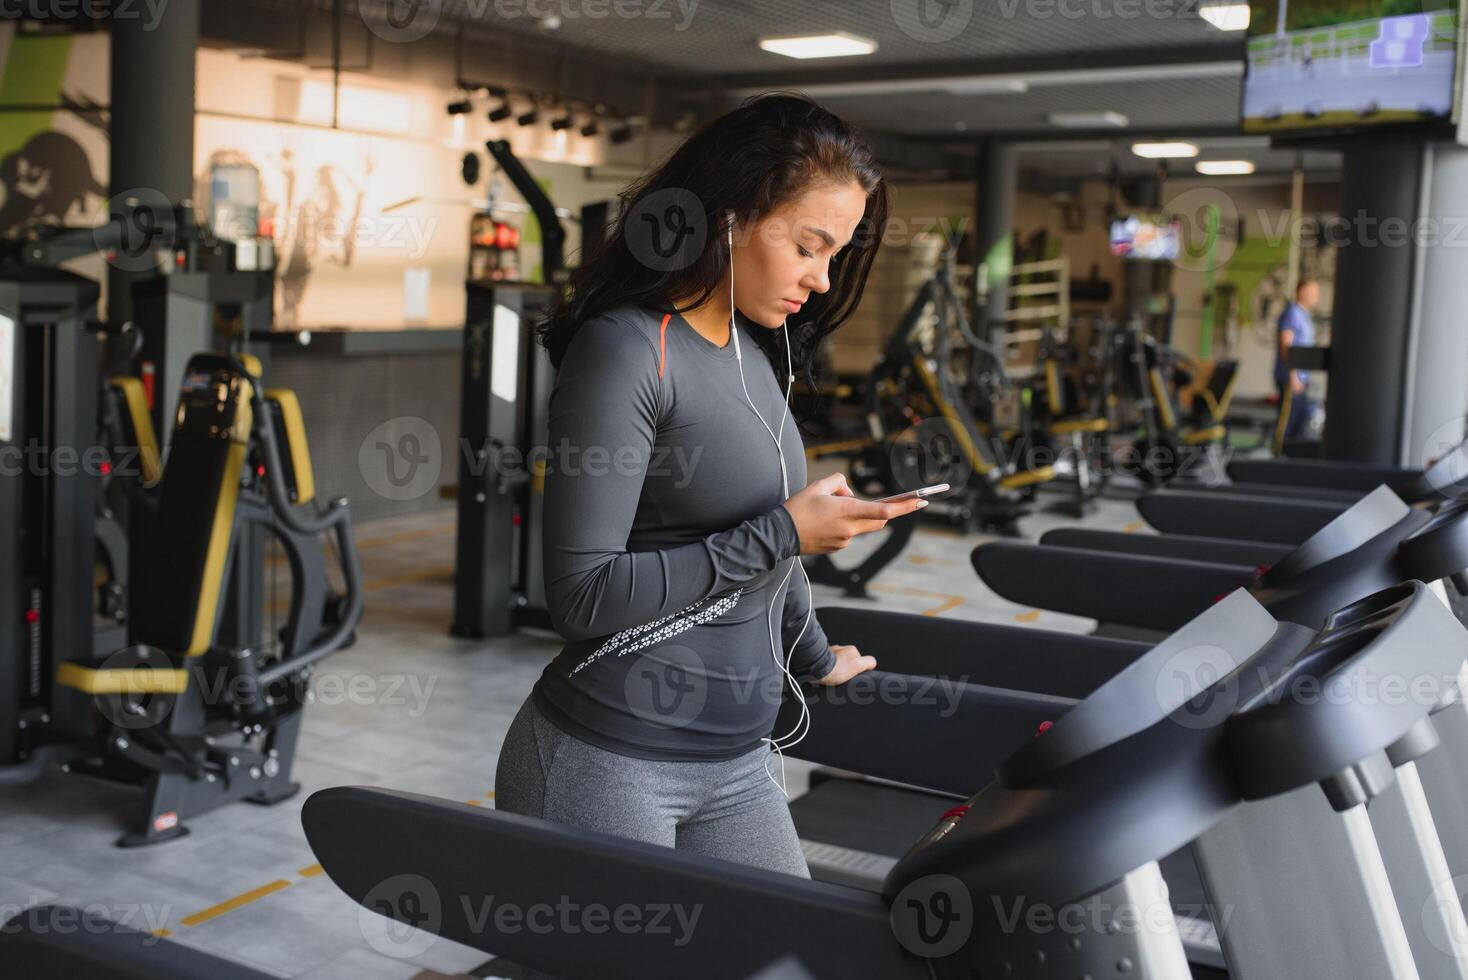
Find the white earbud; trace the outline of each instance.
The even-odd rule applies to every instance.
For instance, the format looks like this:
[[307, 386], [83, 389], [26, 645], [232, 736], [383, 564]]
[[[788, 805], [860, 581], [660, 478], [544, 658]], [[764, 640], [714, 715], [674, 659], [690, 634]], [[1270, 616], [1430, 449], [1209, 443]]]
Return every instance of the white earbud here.
[[[789, 667], [789, 655], [780, 658], [781, 648], [774, 625], [774, 606], [776, 598], [782, 593], [795, 567], [799, 566], [806, 583], [808, 597], [806, 618], [791, 648], [792, 654], [807, 630], [813, 611], [813, 596], [807, 573], [798, 555], [792, 561], [792, 565], [773, 594], [767, 612], [767, 627], [769, 632], [772, 655], [791, 689], [801, 703], [801, 714], [793, 730], [778, 738], [763, 738], [780, 758], [781, 778], [776, 784], [788, 798], [788, 791], [785, 785], [783, 750], [799, 743], [809, 731], [810, 712], [799, 686]], [[734, 299], [734, 274], [732, 258], [732, 231], [735, 219], [734, 210], [726, 211], [727, 222], [726, 239], [729, 248], [730, 266], [730, 326], [741, 383], [748, 404], [775, 444], [781, 472], [783, 500], [790, 497], [789, 479], [782, 446], [783, 432], [793, 386], [793, 361], [787, 323], [782, 323], [787, 357], [787, 379], [784, 408], [782, 412], [778, 433], [770, 427], [752, 401], [742, 369], [742, 358]], [[766, 776], [774, 781], [766, 760]]]

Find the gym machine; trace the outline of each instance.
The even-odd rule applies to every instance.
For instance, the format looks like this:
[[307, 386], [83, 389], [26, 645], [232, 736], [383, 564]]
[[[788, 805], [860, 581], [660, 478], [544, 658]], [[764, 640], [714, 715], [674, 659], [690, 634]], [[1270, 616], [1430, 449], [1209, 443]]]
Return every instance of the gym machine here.
[[536, 449], [547, 444], [549, 398], [555, 375], [545, 350], [536, 342], [535, 327], [553, 301], [563, 273], [564, 232], [553, 204], [503, 140], [487, 142], [488, 150], [530, 206], [542, 231], [544, 284], [468, 279], [461, 381], [459, 469], [452, 634], [477, 638], [504, 634], [520, 626], [552, 628], [544, 590], [541, 536], [546, 459], [536, 459]]
[[1194, 369], [1179, 352], [1150, 335], [1135, 317], [1119, 327], [1105, 323], [1100, 330], [1100, 368], [1102, 401], [1107, 408], [1113, 433], [1134, 429], [1130, 421], [1122, 416], [1122, 405], [1129, 400], [1138, 427], [1131, 445], [1136, 472], [1143, 484], [1154, 487], [1207, 472], [1201, 465], [1212, 450], [1227, 441], [1226, 419], [1237, 381], [1237, 361], [1217, 361], [1208, 382], [1197, 397], [1203, 399], [1204, 409], [1195, 406], [1191, 418], [1184, 420], [1175, 392], [1180, 386], [1192, 380]]
[[847, 456], [853, 489], [873, 497], [946, 481], [955, 489], [934, 499], [920, 519], [959, 526], [968, 531], [989, 529], [1008, 534], [1017, 533], [1015, 522], [1027, 513], [1036, 487], [1055, 478], [1052, 466], [1022, 467], [1003, 457], [1005, 450], [987, 435], [972, 406], [988, 400], [988, 392], [1003, 374], [1002, 356], [972, 334], [952, 278], [951, 252], [910, 304], [860, 395], [862, 417], [832, 443], [808, 445], [807, 457]]
[[[247, 354], [199, 354], [184, 369], [170, 454], [156, 490], [159, 522], [131, 545], [146, 588], [129, 590], [124, 641], [115, 617], [104, 618], [105, 632], [93, 627], [95, 536], [90, 520], [103, 467], [63, 470], [60, 452], [94, 445], [96, 409], [91, 382], [58, 388], [58, 374], [83, 380], [96, 366], [93, 334], [81, 328], [76, 304], [45, 307], [34, 291], [22, 295], [12, 281], [0, 283], [0, 323], [10, 323], [10, 364], [30, 364], [50, 352], [49, 366], [10, 378], [11, 397], [5, 402], [9, 440], [41, 445], [56, 457], [56, 465], [35, 468], [0, 487], [0, 525], [15, 529], [22, 545], [6, 554], [0, 597], [0, 628], [9, 639], [0, 649], [0, 785], [32, 782], [50, 764], [142, 787], [141, 817], [119, 843], [128, 847], [183, 836], [185, 819], [236, 799], [268, 804], [293, 796], [290, 769], [313, 666], [348, 643], [362, 610], [361, 575], [345, 499], [318, 509], [304, 427], [293, 392], [261, 388], [259, 360]], [[278, 636], [265, 636], [257, 612], [263, 600], [245, 541], [269, 534], [278, 539], [291, 570], [290, 612]], [[63, 272], [25, 273], [73, 296], [95, 297]], [[330, 591], [323, 535], [329, 535], [346, 589], [340, 596]], [[257, 590], [249, 607], [239, 601], [244, 589]]]
[[[1274, 567], [1260, 577], [1252, 565], [1213, 564], [1178, 556], [1182, 540], [1147, 536], [1160, 547], [1134, 556], [996, 541], [974, 552], [975, 570], [1001, 594], [1024, 603], [1160, 630], [1175, 629], [1210, 608], [1217, 596], [1254, 577], [1250, 592], [1278, 618], [1320, 627], [1333, 609], [1407, 576], [1429, 581], [1440, 599], [1456, 591], [1443, 581], [1468, 565], [1468, 507], [1450, 507], [1434, 516], [1408, 508], [1383, 488], [1291, 555], [1269, 554]], [[824, 609], [819, 616], [832, 642], [857, 642], [888, 671], [978, 682], [995, 689], [1032, 691], [1056, 698], [1080, 698], [1142, 656], [1148, 645], [1125, 640], [959, 622], [941, 623], [921, 617], [854, 609]], [[891, 862], [874, 842], [899, 830], [936, 804], [927, 796], [901, 787], [827, 778], [818, 769], [810, 793], [791, 804], [813, 874], [839, 881], [860, 880]], [[860, 736], [816, 716], [809, 736], [790, 753], [818, 764], [961, 794], [967, 785], [942, 782], [942, 771], [924, 771], [905, 757], [875, 771], [870, 751], [852, 752], [841, 739]], [[1445, 708], [1438, 722], [1456, 737], [1453, 752], [1434, 755], [1430, 788], [1443, 828], [1460, 826], [1468, 809], [1459, 772], [1468, 764], [1468, 714], [1459, 706]], [[983, 734], [960, 728], [941, 712], [926, 720], [940, 767]], [[1216, 937], [1198, 900], [1188, 922], [1189, 950], [1201, 963], [1217, 966]], [[1199, 895], [1191, 860], [1184, 854], [1163, 864], [1176, 895]], [[925, 721], [906, 705], [892, 717], [866, 720], [881, 730], [912, 729]], [[1468, 841], [1456, 833], [1442, 843], [1455, 870], [1468, 870]], [[1250, 558], [1248, 543], [1198, 542], [1212, 546], [1216, 563], [1221, 549], [1235, 548], [1234, 561]], [[1081, 529], [1064, 529], [1046, 536], [1108, 534]], [[879, 683], [859, 676], [846, 686], [860, 688]], [[861, 825], [841, 818], [848, 812], [864, 814]], [[794, 725], [793, 714], [778, 724]]]
[[534, 450], [547, 444], [549, 398], [555, 375], [545, 350], [535, 340], [534, 325], [552, 300], [552, 288], [529, 284], [469, 281], [461, 374], [461, 426], [452, 633], [468, 638], [501, 635], [521, 626], [552, 628], [544, 589], [541, 545], [545, 460], [536, 458]]
[[1444, 597], [1457, 594], [1468, 565], [1468, 502], [1447, 503], [1434, 512], [1409, 506], [1384, 486], [1344, 511], [1298, 547], [1244, 541], [1159, 535], [1127, 535], [1081, 528], [1058, 529], [1046, 534], [1039, 543], [995, 542], [979, 545], [972, 553], [972, 565], [985, 584], [1010, 601], [1131, 627], [1161, 631], [1172, 630], [1196, 615], [1219, 595], [1243, 586], [1281, 619], [1315, 626], [1340, 603], [1407, 579], [1443, 583]]
[[[1430, 705], [1271, 699], [1268, 692], [1324, 673], [1355, 678], [1381, 671], [1454, 677], [1464, 637], [1462, 627], [1419, 585], [1407, 585], [1342, 611], [1320, 632], [1277, 622], [1243, 594], [1209, 611], [1198, 635], [1237, 654], [1238, 670], [1195, 693], [1178, 691], [1167, 669], [1176, 650], [1162, 649], [1071, 707], [1050, 700], [1009, 708], [1009, 743], [968, 739], [962, 759], [984, 790], [929, 818], [927, 833], [890, 869], [880, 895], [821, 881], [810, 881], [530, 819], [387, 790], [343, 787], [315, 793], [302, 812], [307, 837], [328, 875], [356, 901], [391, 918], [568, 978], [746, 975], [792, 952], [813, 976], [1104, 975], [1122, 965], [1151, 978], [1186, 978], [1189, 970], [1167, 909], [1155, 861], [1196, 840], [1204, 854], [1211, 897], [1240, 911], [1222, 937], [1231, 965], [1246, 977], [1293, 969], [1306, 954], [1316, 963], [1300, 975], [1420, 976], [1364, 804], [1391, 788], [1395, 762], [1421, 757], [1434, 742]], [[702, 909], [700, 926], [674, 938], [665, 930], [559, 930], [554, 940], [480, 916], [488, 898], [520, 908], [624, 904], [643, 895], [666, 906]], [[1239, 853], [1255, 848], [1319, 860], [1311, 880], [1331, 893], [1330, 945], [1319, 949], [1289, 927], [1307, 918], [1284, 889], [1260, 888]], [[870, 752], [877, 729], [893, 755], [927, 768], [937, 764], [935, 746], [874, 727], [873, 711], [848, 704], [830, 705], [867, 733], [849, 750]], [[1115, 908], [1118, 901], [1148, 911], [1145, 930], [1112, 929], [1085, 908]], [[1043, 930], [1003, 913], [1028, 906], [1071, 917], [1077, 929]], [[962, 724], [981, 726], [994, 716], [982, 704], [1013, 693], [969, 688]], [[1038, 739], [1024, 721], [1054, 720]]]
[[126, 926], [91, 911], [57, 903], [25, 908], [0, 925], [0, 958], [12, 972], [29, 980], [74, 980], [79, 977], [105, 976], [114, 980], [264, 980], [271, 975], [195, 948]]
[[0, 524], [11, 537], [11, 546], [0, 551], [0, 757], [0, 764], [22, 763], [22, 773], [39, 774], [46, 758], [27, 752], [33, 733], [51, 720], [44, 705], [57, 652], [90, 656], [126, 645], [126, 629], [114, 615], [96, 616], [95, 572], [98, 483], [102, 459], [83, 459], [83, 450], [96, 444], [98, 349], [91, 327], [99, 290], [95, 282], [65, 271], [21, 267], [8, 269], [0, 284], [0, 459], [6, 471], [0, 482]]
[[[923, 617], [847, 608], [822, 610], [822, 623], [834, 638], [857, 637], [887, 670], [856, 678], [840, 692], [815, 691], [810, 736], [795, 750], [801, 757], [848, 771], [848, 777], [825, 779], [791, 805], [815, 877], [871, 889], [890, 871], [911, 836], [965, 797], [978, 782], [969, 764], [976, 746], [1002, 753], [1044, 739], [1048, 720], [1065, 715], [1076, 701], [1096, 694], [1092, 681], [1066, 678], [1070, 668], [1095, 677], [1085, 661], [1044, 641], [993, 650], [994, 637], [980, 624], [956, 622], [943, 626]], [[1336, 961], [1342, 937], [1370, 923], [1333, 918], [1342, 909], [1335, 888], [1345, 886], [1335, 852], [1296, 853], [1331, 830], [1312, 821], [1312, 828], [1254, 825], [1242, 841], [1237, 827], [1222, 834], [1227, 850], [1206, 838], [1160, 861], [1188, 958], [1200, 966], [1229, 969], [1235, 977], [1293, 975], [1326, 977], [1349, 973], [1350, 954]], [[1445, 693], [1431, 717], [1442, 732], [1443, 747], [1400, 768], [1399, 783], [1374, 802], [1371, 810], [1400, 912], [1424, 976], [1461, 977], [1468, 961], [1463, 949], [1438, 946], [1442, 928], [1454, 927], [1461, 913], [1437, 888], [1451, 876], [1436, 828], [1452, 829], [1467, 738], [1460, 714], [1449, 710], [1453, 674], [1446, 674], [1426, 698]], [[1142, 653], [1102, 689], [1132, 689], [1143, 712], [1188, 703], [1202, 716], [1236, 707], [1230, 672], [1258, 668], [1239, 652], [1268, 637], [1273, 618], [1248, 614], [1259, 607], [1238, 592], [1153, 649]], [[1238, 876], [1269, 896], [1234, 893], [1225, 900], [1209, 879], [1219, 873]], [[982, 681], [983, 707], [970, 706], [964, 681]], [[1377, 609], [1398, 603], [1417, 585], [1384, 593]], [[1224, 699], [1189, 696], [1220, 678]], [[872, 742], [871, 731], [902, 732], [901, 739]], [[948, 696], [931, 697], [934, 678], [948, 682]], [[796, 710], [787, 703], [778, 724], [794, 723]], [[1357, 604], [1353, 623], [1367, 623], [1366, 604]], [[1277, 626], [1276, 643], [1296, 626]], [[853, 781], [851, 771], [879, 781]], [[1114, 640], [1106, 657], [1122, 654]], [[1429, 924], [1423, 912], [1443, 915]]]
[[[1228, 485], [1214, 490], [1169, 488], [1145, 493], [1137, 502], [1139, 514], [1154, 528], [1163, 533], [1296, 544], [1320, 530], [1363, 497], [1367, 491], [1344, 489]], [[1468, 444], [1460, 444], [1424, 471], [1413, 476], [1409, 470], [1387, 485], [1410, 505], [1435, 510], [1445, 502], [1461, 498], [1468, 483]], [[1352, 476], [1365, 476], [1368, 470]]]
[[1057, 459], [1068, 458], [1068, 479], [1074, 488], [1068, 511], [1077, 518], [1084, 517], [1095, 499], [1103, 492], [1109, 477], [1111, 419], [1107, 415], [1104, 397], [1088, 405], [1074, 379], [1063, 372], [1067, 350], [1059, 340], [1052, 325], [1045, 323], [1040, 327], [1039, 358], [1042, 368], [1042, 384], [1030, 391], [1034, 405], [1028, 428], [1033, 439], [1047, 446]]

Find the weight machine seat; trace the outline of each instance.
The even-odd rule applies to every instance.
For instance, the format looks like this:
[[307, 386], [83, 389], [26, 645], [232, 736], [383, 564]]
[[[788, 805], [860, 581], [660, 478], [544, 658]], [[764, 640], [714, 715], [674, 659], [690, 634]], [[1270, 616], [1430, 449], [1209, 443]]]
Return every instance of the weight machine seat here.
[[34, 980], [70, 980], [105, 976], [114, 980], [262, 980], [269, 975], [244, 965], [128, 927], [86, 910], [60, 905], [43, 905], [24, 909], [0, 926], [0, 963], [5, 963], [6, 975]]
[[1182, 430], [1179, 435], [1185, 445], [1197, 445], [1222, 441], [1226, 436], [1226, 427], [1220, 423], [1206, 427]]
[[140, 379], [122, 375], [109, 378], [109, 385], [120, 400], [122, 410], [118, 414], [124, 428], [124, 438], [139, 450], [142, 484], [146, 488], [153, 488], [161, 478], [161, 455], [157, 438], [147, 403], [146, 391]]
[[1048, 482], [1056, 478], [1053, 467], [1047, 465], [1020, 471], [1006, 475], [1000, 478], [998, 485], [1001, 490], [1014, 490]]
[[269, 388], [264, 390], [263, 397], [270, 408], [278, 445], [283, 448], [281, 458], [286, 467], [285, 482], [292, 502], [298, 504], [308, 503], [315, 498], [315, 483], [306, 431], [298, 399], [293, 390], [284, 388]]
[[806, 447], [805, 452], [808, 459], [818, 459], [826, 456], [843, 454], [862, 451], [876, 445], [871, 438], [854, 438], [831, 442], [814, 444]]
[[[144, 563], [149, 588], [140, 591], [133, 621], [133, 639], [137, 643], [185, 655], [200, 655], [208, 650], [218, 616], [244, 464], [253, 423], [252, 390], [249, 380], [232, 369], [228, 356], [220, 354], [198, 354], [186, 366], [180, 394], [181, 407], [172, 440], [170, 459], [160, 486], [157, 532], [146, 544]], [[259, 361], [245, 354], [246, 368], [258, 377]]]
[[1215, 363], [1206, 385], [1198, 391], [1198, 396], [1203, 399], [1208, 409], [1208, 416], [1214, 423], [1222, 423], [1230, 406], [1239, 380], [1238, 360], [1223, 360]]
[[1177, 409], [1174, 404], [1172, 394], [1168, 389], [1159, 368], [1155, 367], [1148, 370], [1149, 382], [1162, 429], [1169, 433], [1173, 433], [1185, 445], [1193, 446], [1222, 441], [1226, 436], [1226, 426], [1220, 423], [1192, 428], [1179, 428]]
[[[253, 419], [251, 384], [233, 370], [226, 354], [196, 354], [186, 366], [169, 463], [158, 486], [159, 513], [164, 516], [144, 544], [143, 558], [149, 589], [134, 591], [129, 658], [106, 667], [72, 659], [57, 665], [56, 683], [90, 695], [114, 693], [182, 693], [187, 687], [187, 670], [154, 655], [157, 651], [197, 657], [209, 649], [218, 617], [234, 528], [239, 490]], [[259, 359], [242, 354], [247, 369], [259, 372]]]
[[1110, 423], [1108, 419], [1100, 417], [1077, 416], [1058, 419], [1047, 424], [1047, 431], [1053, 436], [1062, 436], [1076, 433], [1099, 434], [1109, 431]]
[[1099, 434], [1110, 430], [1110, 423], [1107, 418], [1077, 413], [1067, 415], [1063, 387], [1055, 357], [1047, 356], [1044, 361], [1046, 401], [1049, 414], [1051, 418], [1046, 427], [1048, 433], [1053, 436], [1066, 436], [1078, 433], [1089, 434]]

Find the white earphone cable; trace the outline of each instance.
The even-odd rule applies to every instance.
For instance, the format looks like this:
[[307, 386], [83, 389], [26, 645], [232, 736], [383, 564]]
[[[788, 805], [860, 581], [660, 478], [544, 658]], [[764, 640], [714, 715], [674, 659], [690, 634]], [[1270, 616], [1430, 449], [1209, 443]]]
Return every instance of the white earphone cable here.
[[[777, 738], [762, 738], [780, 759], [780, 778], [777, 782], [769, 769], [769, 759], [765, 760], [766, 774], [788, 799], [783, 751], [799, 743], [809, 733], [811, 711], [790, 668], [790, 659], [807, 629], [813, 612], [813, 597], [809, 576], [797, 554], [777, 589], [773, 591], [766, 617], [772, 655], [784, 676], [784, 680], [801, 705], [800, 717], [791, 731]], [[747, 402], [776, 447], [781, 471], [783, 500], [790, 497], [789, 482], [782, 441], [794, 379], [792, 354], [787, 323], [782, 323], [787, 360], [787, 366], [785, 398], [778, 433], [769, 426], [753, 402], [742, 369], [742, 357], [734, 296], [734, 274], [732, 258], [732, 242], [733, 212], [728, 215], [727, 239], [730, 255], [730, 326], [742, 388]], [[780, 657], [781, 645], [777, 639], [774, 623], [775, 598], [782, 594], [795, 566], [799, 566], [806, 584], [808, 599], [806, 616], [801, 628], [784, 659]]]

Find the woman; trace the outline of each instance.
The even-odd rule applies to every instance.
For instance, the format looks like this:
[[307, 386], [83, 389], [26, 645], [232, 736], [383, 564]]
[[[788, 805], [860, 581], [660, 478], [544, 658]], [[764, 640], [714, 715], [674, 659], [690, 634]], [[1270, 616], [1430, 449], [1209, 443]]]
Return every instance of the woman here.
[[831, 646], [810, 611], [809, 584], [797, 555], [830, 553], [922, 504], [858, 501], [839, 475], [805, 485], [803, 444], [788, 411], [788, 382], [797, 363], [808, 377], [815, 346], [857, 307], [886, 218], [886, 187], [869, 150], [839, 118], [804, 98], [780, 94], [755, 98], [696, 132], [659, 169], [625, 191], [615, 233], [574, 272], [567, 295], [542, 326], [541, 337], [559, 374], [551, 397], [544, 530], [545, 582], [552, 621], [568, 643], [543, 674], [507, 732], [496, 775], [497, 808], [809, 877], [786, 802], [766, 764], [800, 732], [772, 733], [782, 689], [802, 676], [833, 686], [877, 665], [852, 646]]

